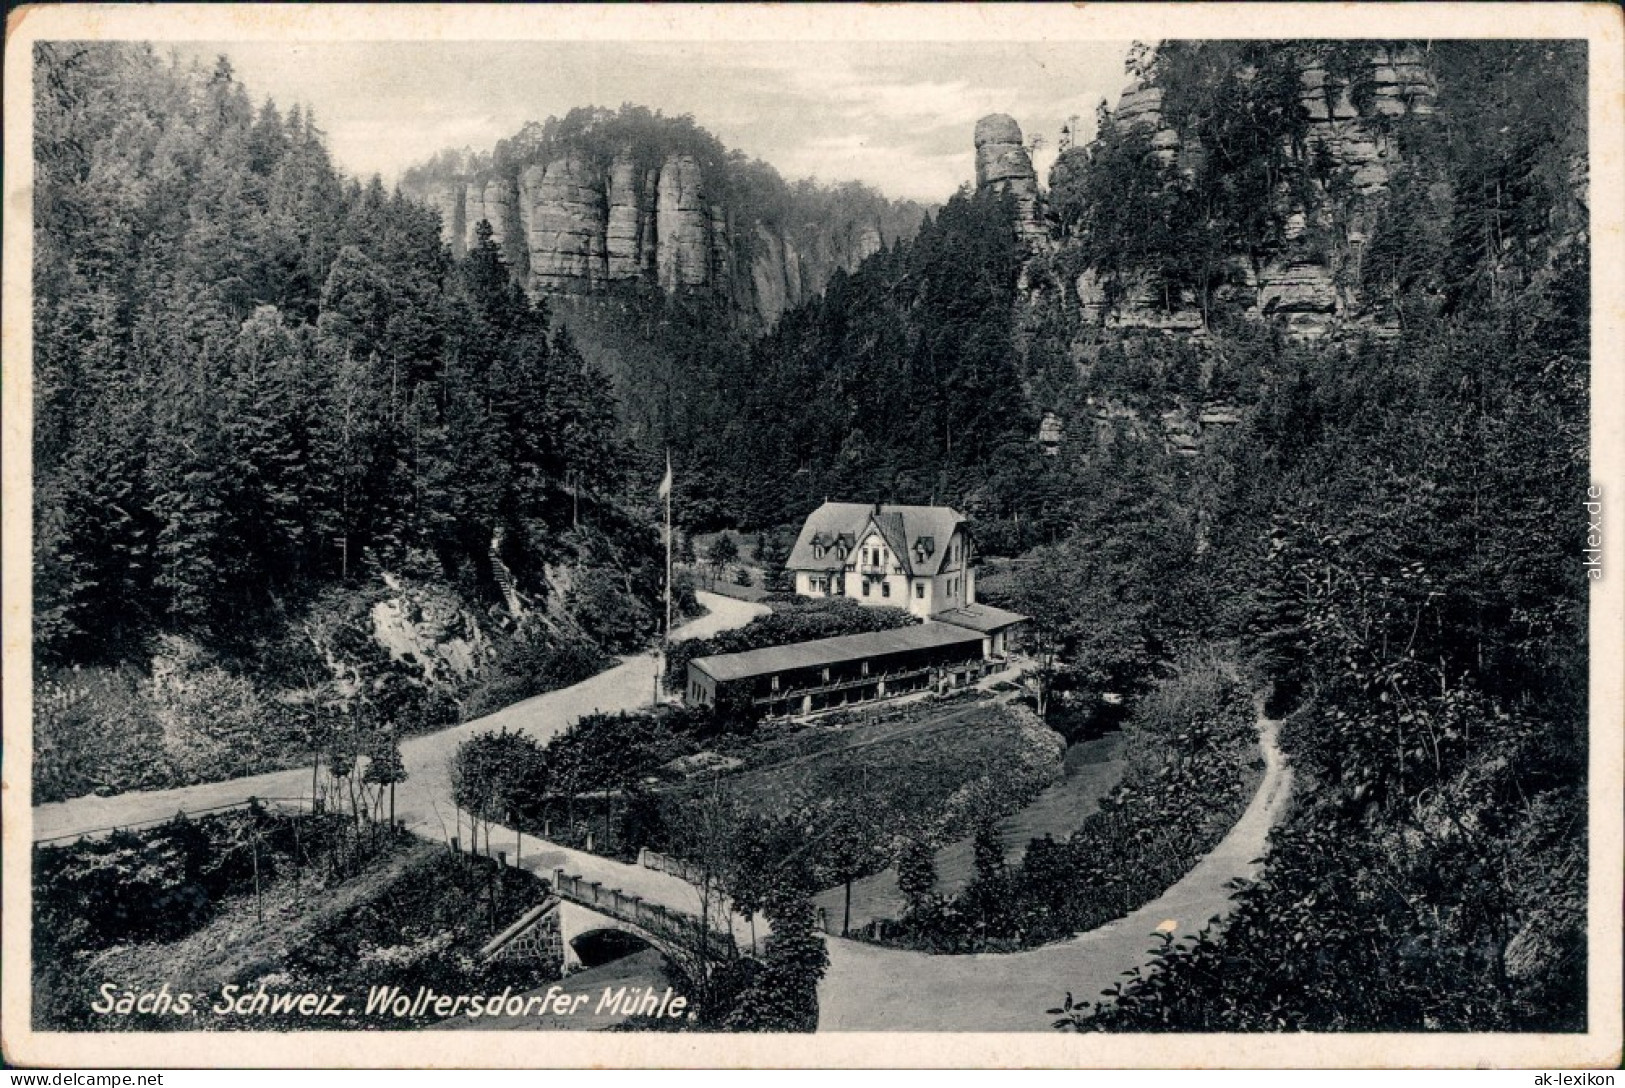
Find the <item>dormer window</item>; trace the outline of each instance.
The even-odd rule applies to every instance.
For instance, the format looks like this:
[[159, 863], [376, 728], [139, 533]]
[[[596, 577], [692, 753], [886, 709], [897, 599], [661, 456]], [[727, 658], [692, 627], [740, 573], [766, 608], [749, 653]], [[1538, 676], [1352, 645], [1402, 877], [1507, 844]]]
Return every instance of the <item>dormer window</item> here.
[[812, 547], [815, 560], [819, 560], [823, 559], [825, 550], [824, 545], [815, 542]]

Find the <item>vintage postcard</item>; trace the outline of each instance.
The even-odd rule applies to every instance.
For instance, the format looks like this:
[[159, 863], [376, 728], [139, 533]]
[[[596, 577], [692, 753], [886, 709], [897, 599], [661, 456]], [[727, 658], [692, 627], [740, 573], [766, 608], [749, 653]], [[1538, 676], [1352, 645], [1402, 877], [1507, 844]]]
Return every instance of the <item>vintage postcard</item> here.
[[4, 1057], [15, 1066], [231, 1066], [1616, 1066], [1621, 1042], [1622, 407], [1622, 14], [1612, 5], [173, 5], [20, 7], [6, 27], [4, 316]]

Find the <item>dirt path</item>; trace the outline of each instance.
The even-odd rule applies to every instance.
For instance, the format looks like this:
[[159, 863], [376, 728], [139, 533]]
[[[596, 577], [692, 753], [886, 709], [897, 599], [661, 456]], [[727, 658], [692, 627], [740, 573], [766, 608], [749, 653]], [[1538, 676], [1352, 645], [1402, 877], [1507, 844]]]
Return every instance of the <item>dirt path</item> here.
[[1265, 773], [1253, 800], [1224, 839], [1183, 878], [1157, 898], [1126, 917], [1062, 943], [1013, 954], [935, 956], [827, 937], [831, 965], [819, 988], [820, 1031], [1047, 1031], [1052, 1019], [1043, 1011], [1058, 1004], [1066, 991], [1091, 1000], [1122, 973], [1146, 962], [1156, 928], [1171, 921], [1177, 938], [1191, 936], [1230, 908], [1230, 881], [1254, 876], [1267, 846], [1268, 834], [1290, 798], [1292, 775], [1276, 745], [1277, 722], [1259, 718]]
[[[631, 710], [647, 705], [654, 694], [655, 655], [645, 654], [623, 659], [621, 663], [578, 684], [514, 704], [488, 716], [432, 734], [409, 739], [402, 744], [402, 755], [410, 778], [397, 789], [396, 816], [432, 838], [448, 838], [453, 819], [450, 810], [447, 765], [458, 744], [475, 732], [505, 728], [525, 732], [545, 742], [583, 715], [597, 711]], [[310, 794], [309, 766], [230, 780], [164, 790], [131, 792], [108, 797], [89, 796], [37, 806], [32, 811], [32, 840], [37, 842], [112, 827], [136, 826], [167, 820], [180, 810], [193, 811], [238, 803], [249, 797], [302, 797]], [[702, 638], [743, 624], [766, 611], [764, 607], [704, 592], [697, 595], [710, 612], [673, 631], [674, 638]], [[443, 822], [449, 834], [440, 834]]]

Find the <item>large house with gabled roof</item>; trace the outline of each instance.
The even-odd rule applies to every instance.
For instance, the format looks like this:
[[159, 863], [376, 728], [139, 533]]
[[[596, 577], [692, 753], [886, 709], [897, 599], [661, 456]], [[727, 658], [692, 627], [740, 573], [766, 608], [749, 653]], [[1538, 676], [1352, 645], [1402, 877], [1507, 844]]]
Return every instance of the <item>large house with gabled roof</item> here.
[[865, 605], [899, 607], [926, 620], [944, 611], [976, 603], [972, 543], [965, 518], [950, 507], [908, 505], [825, 502], [808, 516], [787, 561], [797, 595], [809, 597], [845, 596]]

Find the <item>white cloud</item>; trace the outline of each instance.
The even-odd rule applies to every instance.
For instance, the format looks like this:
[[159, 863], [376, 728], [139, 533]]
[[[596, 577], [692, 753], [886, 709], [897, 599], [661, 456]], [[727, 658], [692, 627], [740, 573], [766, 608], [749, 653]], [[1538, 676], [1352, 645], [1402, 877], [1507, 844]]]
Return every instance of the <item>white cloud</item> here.
[[211, 63], [215, 52], [228, 52], [256, 100], [269, 95], [286, 107], [296, 101], [314, 108], [341, 167], [354, 174], [381, 173], [387, 180], [446, 146], [486, 149], [527, 121], [563, 114], [574, 106], [637, 103], [672, 114], [688, 113], [727, 144], [773, 165], [788, 178], [811, 176], [827, 181], [861, 180], [895, 196], [941, 201], [973, 176], [973, 123], [990, 112], [1007, 113], [1049, 145], [1037, 156], [1043, 177], [1060, 127], [1071, 113], [1090, 120], [1101, 95], [1115, 98], [1121, 79], [1122, 43], [953, 43], [707, 42], [583, 42], [305, 43], [295, 47], [266, 43], [208, 43], [183, 48]]

